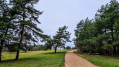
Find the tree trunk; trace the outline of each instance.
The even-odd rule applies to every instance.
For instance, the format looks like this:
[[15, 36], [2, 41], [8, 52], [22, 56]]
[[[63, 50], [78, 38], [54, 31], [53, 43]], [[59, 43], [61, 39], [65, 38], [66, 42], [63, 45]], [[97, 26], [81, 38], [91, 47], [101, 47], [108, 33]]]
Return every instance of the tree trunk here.
[[117, 54], [116, 53], [116, 46], [113, 46], [113, 55]]
[[2, 58], [2, 49], [0, 49], [0, 63], [2, 60], [1, 61]]
[[106, 35], [106, 27], [104, 32], [105, 32]]
[[[21, 33], [20, 42], [18, 45], [17, 55], [16, 56], [16, 60], [18, 60], [19, 56], [19, 51], [21, 50], [19, 50], [22, 46], [23, 37], [24, 29], [24, 25], [22, 25], [22, 29]], [[24, 14], [23, 19], [25, 22], [25, 5], [27, 4], [24, 4], [24, 9], [23, 16]]]
[[[2, 56], [1, 58], [2, 54], [3, 45], [5, 41], [6, 40], [1, 40], [0, 52], [0, 63], [2, 58]], [[5, 33], [5, 37], [6, 37], [9, 27], [8, 26]]]
[[0, 52], [0, 63], [2, 60], [1, 61], [2, 58], [2, 53], [3, 45], [4, 41], [2, 40], [1, 40]]
[[57, 47], [56, 45], [55, 49], [55, 53], [56, 53]]
[[114, 42], [114, 33], [112, 28], [111, 30], [112, 42]]
[[14, 60], [18, 60], [19, 58], [19, 50], [18, 50], [16, 55], [16, 59]]
[[16, 55], [16, 59], [14, 60], [18, 60], [19, 56], [19, 51], [21, 50], [19, 50], [22, 46], [23, 37], [24, 29], [24, 24], [22, 28], [21, 35], [20, 44], [18, 44], [18, 49]]

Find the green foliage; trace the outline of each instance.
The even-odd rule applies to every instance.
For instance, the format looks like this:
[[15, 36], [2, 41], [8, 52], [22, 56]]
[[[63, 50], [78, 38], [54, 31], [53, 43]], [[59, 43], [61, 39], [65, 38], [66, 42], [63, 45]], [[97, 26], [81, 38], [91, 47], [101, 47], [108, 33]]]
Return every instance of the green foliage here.
[[12, 44], [7, 46], [10, 53], [11, 52], [16, 52], [18, 49], [18, 43], [14, 44]]
[[83, 52], [88, 52], [92, 54], [93, 53], [105, 54], [112, 55], [118, 54], [119, 42], [118, 43], [119, 39], [119, 24], [118, 19], [119, 21], [118, 17], [119, 19], [119, 5], [118, 1], [114, 0], [111, 0], [109, 4], [103, 5], [102, 5], [101, 9], [99, 9], [95, 16], [95, 17], [94, 21], [88, 19], [88, 18], [84, 20], [82, 20], [78, 23], [76, 28], [75, 33], [76, 38], [74, 40], [75, 45]]
[[38, 48], [39, 46], [39, 50], [45, 50], [52, 49], [46, 45], [39, 45]]
[[[19, 52], [21, 50], [25, 50], [26, 52], [27, 48], [26, 46], [29, 45], [34, 44], [38, 44], [39, 38], [46, 38], [47, 36], [43, 34], [43, 31], [36, 25], [40, 24], [39, 20], [38, 19], [40, 14], [41, 16], [42, 12], [39, 11], [34, 8], [34, 5], [40, 0], [0, 0], [0, 62], [1, 60], [1, 53], [4, 45], [10, 52], [15, 51]], [[19, 54], [18, 52], [17, 55]], [[17, 45], [17, 49], [16, 47]], [[7, 2], [8, 1], [10, 2]]]
[[70, 48], [72, 47], [68, 46], [64, 49], [72, 49]]
[[[51, 36], [45, 36], [47, 37], [43, 39], [42, 42], [45, 42], [44, 47], [45, 47], [44, 50], [49, 50], [47, 49], [51, 50], [54, 43], [53, 38], [52, 40]], [[41, 49], [42, 49], [42, 48], [41, 47]]]
[[55, 49], [55, 53], [57, 49], [57, 47], [64, 47], [66, 42], [70, 42], [69, 38], [70, 40], [70, 35], [71, 35], [67, 30], [68, 27], [66, 26], [62, 26], [64, 27], [60, 27], [58, 31], [57, 30], [57, 34], [53, 37], [53, 42], [54, 44], [53, 45]]

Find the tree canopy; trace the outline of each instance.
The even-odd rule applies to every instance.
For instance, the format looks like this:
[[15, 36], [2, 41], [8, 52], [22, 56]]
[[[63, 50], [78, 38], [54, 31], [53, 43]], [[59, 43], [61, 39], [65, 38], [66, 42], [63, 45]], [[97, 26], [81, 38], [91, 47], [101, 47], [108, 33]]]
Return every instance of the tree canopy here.
[[93, 20], [89, 20], [88, 18], [84, 20], [82, 20], [78, 23], [76, 28], [75, 30], [75, 34], [76, 38], [74, 40], [75, 45], [80, 49], [79, 52], [88, 52], [92, 54], [97, 53], [102, 54], [100, 55], [104, 54], [111, 55], [115, 55], [119, 54], [118, 52], [119, 52], [118, 46], [119, 44], [119, 35], [118, 37], [119, 29], [118, 31], [119, 24], [118, 19], [119, 21], [118, 17], [119, 19], [119, 5], [118, 1], [114, 0], [111, 0], [110, 3], [106, 4], [107, 5], [102, 5], [100, 9], [99, 9], [95, 15], [95, 19]]

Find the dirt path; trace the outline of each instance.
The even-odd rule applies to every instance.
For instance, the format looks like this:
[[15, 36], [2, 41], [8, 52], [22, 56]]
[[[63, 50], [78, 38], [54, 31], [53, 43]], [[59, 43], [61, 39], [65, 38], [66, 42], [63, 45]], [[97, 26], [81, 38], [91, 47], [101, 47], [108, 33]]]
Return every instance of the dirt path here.
[[99, 67], [95, 65], [82, 58], [77, 55], [73, 53], [75, 51], [70, 51], [66, 53], [65, 60], [65, 67]]

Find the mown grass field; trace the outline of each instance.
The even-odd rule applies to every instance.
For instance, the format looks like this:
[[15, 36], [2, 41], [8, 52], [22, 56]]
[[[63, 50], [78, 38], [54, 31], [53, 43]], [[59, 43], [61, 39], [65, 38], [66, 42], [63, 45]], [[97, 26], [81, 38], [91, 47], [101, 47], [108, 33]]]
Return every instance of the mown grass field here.
[[82, 54], [77, 54], [80, 56], [86, 59], [92, 63], [98, 66], [103, 67], [119, 67], [119, 57], [115, 57], [107, 56], [96, 55]]
[[26, 52], [22, 52], [21, 51], [19, 60], [12, 60], [15, 58], [15, 54], [13, 53], [11, 53], [11, 54], [7, 52], [3, 52], [2, 57], [3, 62], [0, 63], [0, 67], [64, 67], [64, 63], [65, 59], [64, 61], [65, 57], [65, 53], [68, 51], [66, 50], [60, 50], [62, 51], [57, 51], [57, 53], [54, 53], [54, 51], [35, 51], [29, 52], [31, 51], [24, 53]]

